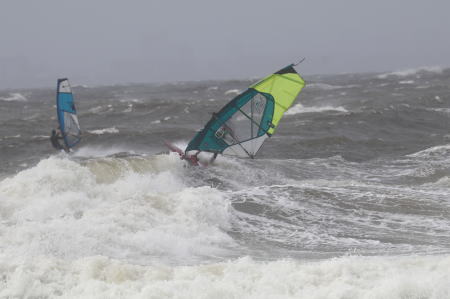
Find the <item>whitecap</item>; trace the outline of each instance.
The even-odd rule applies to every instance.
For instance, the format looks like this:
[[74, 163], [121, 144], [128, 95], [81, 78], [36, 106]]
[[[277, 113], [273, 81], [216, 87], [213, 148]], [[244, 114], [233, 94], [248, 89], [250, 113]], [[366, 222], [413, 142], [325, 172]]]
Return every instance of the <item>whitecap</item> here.
[[400, 84], [414, 84], [415, 81], [413, 80], [403, 80], [398, 82]]
[[290, 108], [285, 114], [286, 115], [293, 115], [303, 113], [314, 113], [331, 112], [348, 113], [349, 111], [343, 107], [341, 106], [336, 107], [328, 106], [318, 106], [320, 107], [314, 106], [306, 107], [301, 104], [296, 104], [296, 105]]
[[443, 68], [439, 66], [423, 66], [425, 67], [420, 67], [416, 68], [408, 69], [392, 72], [385, 73], [377, 75], [378, 80], [379, 79], [385, 79], [391, 76], [404, 77], [414, 75], [419, 73], [420, 72], [424, 72], [440, 74], [443, 72]]
[[313, 89], [330, 90], [340, 89], [344, 87], [345, 86], [334, 85], [323, 83], [312, 83], [310, 84], [306, 84], [306, 86], [305, 88], [309, 89]]
[[5, 298], [20, 297], [25, 294], [29, 297], [55, 297], [86, 298], [280, 298], [288, 299], [295, 298], [317, 299], [322, 298], [384, 298], [388, 299], [409, 298], [448, 298], [450, 287], [448, 281], [450, 262], [450, 256], [445, 254], [439, 255], [382, 257], [346, 256], [338, 258], [310, 261], [301, 261], [287, 258], [267, 261], [257, 261], [248, 256], [217, 263], [207, 263], [196, 265], [165, 265], [161, 264], [143, 265], [103, 256], [95, 256], [73, 259], [60, 259], [40, 256], [25, 262], [18, 259], [6, 259], [0, 266], [3, 273], [8, 273], [8, 282], [0, 292]]
[[0, 100], [7, 101], [27, 101], [27, 98], [23, 95], [19, 93], [9, 93], [9, 97], [0, 97]]
[[21, 138], [21, 135], [19, 134], [11, 136], [4, 136], [4, 139]]
[[119, 130], [117, 128], [113, 127], [109, 128], [93, 130], [88, 130], [89, 133], [98, 135], [107, 134], [105, 133], [111, 134], [115, 134], [119, 133]]
[[226, 95], [235, 94], [239, 94], [240, 92], [240, 90], [238, 89], [229, 89], [231, 90], [227, 90], [224, 94]]

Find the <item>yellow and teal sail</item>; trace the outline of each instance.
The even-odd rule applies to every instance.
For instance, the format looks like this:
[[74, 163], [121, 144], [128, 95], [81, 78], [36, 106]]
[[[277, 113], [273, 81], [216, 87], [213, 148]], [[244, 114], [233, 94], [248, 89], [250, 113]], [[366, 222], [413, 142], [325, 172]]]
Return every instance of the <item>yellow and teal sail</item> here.
[[252, 85], [245, 91], [237, 96], [221, 109], [218, 113], [214, 113], [211, 119], [205, 126], [189, 143], [184, 153], [192, 151], [202, 151], [236, 156], [253, 158], [261, 147], [265, 140], [274, 133], [283, 115], [289, 107], [293, 104], [305, 83], [292, 64], [288, 66]]

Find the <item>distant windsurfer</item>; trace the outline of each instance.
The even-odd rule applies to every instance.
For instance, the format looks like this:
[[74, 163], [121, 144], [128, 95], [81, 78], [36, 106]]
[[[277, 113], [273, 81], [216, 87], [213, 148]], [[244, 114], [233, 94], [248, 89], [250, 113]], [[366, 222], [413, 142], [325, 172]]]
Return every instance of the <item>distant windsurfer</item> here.
[[[58, 128], [57, 130], [53, 129], [51, 133], [50, 140], [53, 147], [58, 150], [64, 150], [65, 152], [69, 152], [69, 149], [65, 145], [61, 131]], [[61, 145], [60, 140], [63, 140], [63, 145]]]

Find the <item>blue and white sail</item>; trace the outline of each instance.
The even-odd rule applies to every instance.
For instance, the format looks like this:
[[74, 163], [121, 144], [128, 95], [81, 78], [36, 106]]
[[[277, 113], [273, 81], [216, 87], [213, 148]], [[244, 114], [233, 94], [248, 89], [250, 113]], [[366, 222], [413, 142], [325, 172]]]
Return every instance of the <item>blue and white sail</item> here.
[[64, 142], [67, 147], [70, 148], [74, 147], [81, 139], [81, 131], [77, 116], [74, 100], [71, 88], [69, 82], [67, 78], [58, 79], [57, 84], [57, 96], [56, 100], [57, 106], [57, 113], [59, 125], [59, 128], [63, 136]]

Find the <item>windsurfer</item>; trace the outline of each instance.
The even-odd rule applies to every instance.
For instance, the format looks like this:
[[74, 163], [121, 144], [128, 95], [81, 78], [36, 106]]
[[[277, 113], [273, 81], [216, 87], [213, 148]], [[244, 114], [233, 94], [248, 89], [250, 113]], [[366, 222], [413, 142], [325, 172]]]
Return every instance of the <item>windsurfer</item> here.
[[52, 145], [55, 149], [59, 150], [63, 149], [64, 151], [69, 152], [68, 148], [65, 145], [63, 141], [63, 145], [61, 145], [60, 140], [63, 140], [64, 138], [59, 128], [57, 130], [53, 129], [51, 133], [50, 140]]
[[[212, 118], [208, 121], [202, 130], [198, 131], [194, 137], [183, 151], [172, 145], [167, 144], [171, 150], [178, 153], [182, 158], [190, 161], [192, 165], [207, 165], [214, 162], [218, 154], [230, 155], [235, 156], [253, 158], [263, 145], [264, 141], [274, 133], [276, 127], [288, 108], [292, 106], [298, 95], [306, 84], [296, 71], [293, 63], [253, 84], [245, 91], [235, 97], [218, 112], [212, 114]], [[197, 156], [199, 152], [213, 153], [208, 164], [201, 161], [202, 156]], [[196, 154], [188, 154], [196, 150]]]

